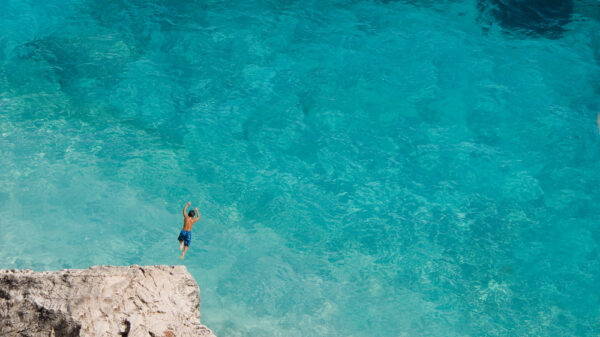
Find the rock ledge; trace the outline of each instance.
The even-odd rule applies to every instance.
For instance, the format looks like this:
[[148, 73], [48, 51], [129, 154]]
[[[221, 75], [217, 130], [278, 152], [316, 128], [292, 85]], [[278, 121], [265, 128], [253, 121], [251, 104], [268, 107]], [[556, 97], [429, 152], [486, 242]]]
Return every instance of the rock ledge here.
[[135, 265], [126, 267], [98, 266], [82, 270], [64, 270], [48, 272], [34, 272], [30, 270], [0, 270], [0, 336], [63, 336], [67, 337], [84, 336], [170, 337], [205, 336], [215, 337], [211, 330], [200, 323], [200, 292], [196, 282], [184, 266], [139, 266]]

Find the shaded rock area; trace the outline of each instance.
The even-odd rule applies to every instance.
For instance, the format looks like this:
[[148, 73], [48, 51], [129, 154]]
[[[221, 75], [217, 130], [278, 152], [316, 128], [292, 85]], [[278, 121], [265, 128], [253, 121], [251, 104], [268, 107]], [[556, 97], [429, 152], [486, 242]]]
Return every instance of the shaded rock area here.
[[523, 32], [529, 35], [537, 35], [549, 38], [560, 38], [564, 30], [564, 26], [568, 24], [571, 20], [574, 4], [572, 0], [478, 0], [478, 7], [481, 12], [489, 12], [502, 27], [511, 31]]
[[82, 270], [65, 270], [49, 272], [34, 272], [30, 270], [0, 270], [0, 336], [16, 336], [47, 337], [102, 336], [153, 337], [206, 336], [215, 337], [211, 330], [200, 323], [200, 292], [196, 282], [184, 266], [134, 266], [123, 267], [97, 266]]

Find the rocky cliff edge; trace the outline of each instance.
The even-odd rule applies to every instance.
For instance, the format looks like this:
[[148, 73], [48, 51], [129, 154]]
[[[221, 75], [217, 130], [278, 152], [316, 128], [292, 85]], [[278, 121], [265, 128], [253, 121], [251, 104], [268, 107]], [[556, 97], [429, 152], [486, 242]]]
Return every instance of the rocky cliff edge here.
[[134, 266], [123, 267], [97, 266], [82, 270], [64, 270], [48, 272], [34, 272], [30, 270], [0, 270], [0, 336], [44, 336], [67, 337], [84, 336], [171, 337], [204, 336], [215, 337], [210, 329], [200, 323], [200, 292], [197, 284], [184, 266]]

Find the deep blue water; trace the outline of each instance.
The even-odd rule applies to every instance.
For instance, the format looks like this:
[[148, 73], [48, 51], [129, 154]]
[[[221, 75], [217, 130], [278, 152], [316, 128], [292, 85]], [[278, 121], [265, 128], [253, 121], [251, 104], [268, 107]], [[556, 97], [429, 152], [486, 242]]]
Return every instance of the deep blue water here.
[[186, 1], [0, 0], [0, 231], [0, 268], [61, 269], [104, 264], [180, 264], [177, 237], [182, 223], [181, 209], [188, 200], [200, 209], [203, 218], [194, 226], [191, 248], [184, 262], [202, 290], [202, 321], [221, 336], [597, 336], [600, 332], [600, 137], [596, 121], [600, 106], [600, 9], [597, 1], [480, 0], [466, 1]]

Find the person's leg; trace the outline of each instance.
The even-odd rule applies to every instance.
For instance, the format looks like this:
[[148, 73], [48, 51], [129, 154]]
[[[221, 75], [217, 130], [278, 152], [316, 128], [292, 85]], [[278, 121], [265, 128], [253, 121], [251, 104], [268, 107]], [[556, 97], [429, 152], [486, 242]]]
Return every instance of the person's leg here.
[[183, 246], [185, 238], [183, 234], [185, 233], [182, 231], [181, 231], [178, 237], [178, 241], [180, 242], [180, 246], [179, 249], [182, 250], [183, 248]]
[[180, 258], [182, 260], [184, 257], [188, 249], [188, 248], [187, 244], [184, 249]]

